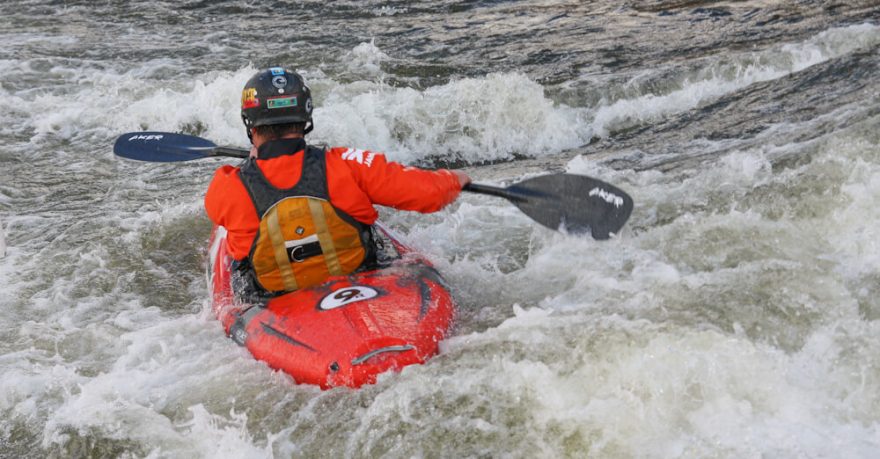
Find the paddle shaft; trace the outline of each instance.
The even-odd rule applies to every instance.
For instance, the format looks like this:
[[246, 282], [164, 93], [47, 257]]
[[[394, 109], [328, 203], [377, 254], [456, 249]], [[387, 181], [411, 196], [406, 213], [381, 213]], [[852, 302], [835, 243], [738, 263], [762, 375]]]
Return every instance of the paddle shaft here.
[[[505, 188], [497, 187], [489, 185], [473, 183], [470, 183], [464, 186], [463, 191], [471, 192], [477, 194], [481, 194], [494, 196], [504, 198], [515, 202], [523, 199], [515, 195]], [[211, 157], [222, 157], [245, 158], [249, 157], [249, 150], [242, 148], [230, 146], [216, 146], [210, 154]]]
[[[551, 229], [563, 229], [572, 234], [590, 232], [595, 239], [606, 239], [618, 232], [628, 219], [633, 208], [633, 201], [631, 197], [615, 186], [594, 178], [570, 174], [552, 174], [527, 179], [503, 188], [489, 185], [470, 183], [463, 187], [463, 191], [505, 198], [535, 221]], [[151, 162], [169, 162], [186, 161], [210, 157], [231, 157], [241, 159], [249, 157], [250, 150], [231, 146], [219, 146], [208, 140], [196, 136], [163, 132], [131, 132], [119, 137], [114, 146], [114, 153], [120, 157]]]
[[221, 157], [247, 158], [249, 155], [249, 150], [237, 147], [227, 146], [218, 146], [212, 152], [211, 156]]
[[[504, 198], [514, 202], [523, 200], [506, 189], [489, 185], [473, 183], [470, 183], [464, 186], [463, 191], [471, 192], [477, 194], [481, 194], [494, 196]], [[245, 149], [231, 146], [218, 146], [211, 152], [211, 156], [216, 157], [224, 157], [245, 158], [249, 156], [249, 151]]]
[[514, 195], [510, 191], [505, 188], [497, 187], [489, 185], [473, 183], [469, 183], [463, 187], [463, 191], [466, 191], [478, 194], [490, 195], [507, 199], [511, 201], [519, 201], [523, 199]]

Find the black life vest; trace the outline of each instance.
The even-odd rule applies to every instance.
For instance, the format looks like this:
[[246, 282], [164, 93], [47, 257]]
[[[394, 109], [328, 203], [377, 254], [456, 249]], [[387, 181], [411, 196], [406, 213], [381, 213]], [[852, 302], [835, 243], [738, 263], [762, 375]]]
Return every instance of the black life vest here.
[[251, 198], [260, 219], [260, 225], [248, 258], [258, 285], [271, 293], [289, 292], [319, 284], [331, 276], [350, 274], [359, 268], [373, 253], [371, 228], [336, 208], [330, 203], [327, 183], [325, 150], [307, 145], [303, 150], [302, 172], [299, 182], [289, 189], [279, 189], [271, 184], [256, 164], [256, 160], [250, 157], [240, 169], [240, 178]]

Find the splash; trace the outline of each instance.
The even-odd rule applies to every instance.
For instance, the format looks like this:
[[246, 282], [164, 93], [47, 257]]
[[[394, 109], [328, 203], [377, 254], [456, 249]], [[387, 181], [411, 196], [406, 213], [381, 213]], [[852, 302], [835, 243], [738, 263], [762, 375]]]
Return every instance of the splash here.
[[1, 258], [5, 257], [6, 253], [6, 249], [5, 234], [3, 227], [2, 220], [0, 220], [0, 258]]
[[545, 95], [542, 87], [522, 74], [490, 74], [483, 78], [462, 79], [421, 91], [409, 88], [394, 88], [378, 83], [361, 83], [334, 86], [315, 115], [319, 137], [343, 144], [362, 145], [366, 148], [389, 152], [394, 159], [411, 162], [433, 157], [475, 163], [510, 158], [515, 155], [530, 156], [543, 156], [587, 143], [592, 133], [583, 123], [585, 110], [558, 105]]
[[[880, 26], [865, 24], [825, 31], [803, 43], [782, 45], [771, 49], [720, 58], [707, 58], [693, 70], [675, 71], [666, 91], [651, 91], [649, 85], [641, 89], [639, 76], [622, 88], [608, 87], [611, 98], [593, 107], [573, 107], [555, 102], [536, 81], [521, 73], [492, 73], [483, 77], [459, 79], [423, 90], [386, 84], [380, 63], [390, 58], [372, 42], [356, 45], [347, 56], [350, 71], [374, 77], [376, 81], [339, 82], [318, 71], [306, 70], [316, 98], [314, 142], [384, 151], [393, 159], [411, 163], [438, 160], [475, 164], [519, 157], [541, 157], [585, 145], [592, 139], [687, 111], [758, 82], [773, 80], [809, 67], [880, 43]], [[11, 94], [0, 102], [0, 109], [30, 112], [35, 141], [49, 135], [74, 140], [95, 135], [112, 137], [115, 133], [144, 129], [178, 131], [205, 136], [218, 143], [247, 144], [238, 111], [238, 97], [241, 85], [256, 69], [249, 65], [233, 72], [219, 71], [172, 80], [151, 78], [155, 70], [172, 64], [164, 60], [146, 62], [124, 73], [57, 67], [51, 71], [61, 77], [84, 82], [73, 89], [34, 96]]]

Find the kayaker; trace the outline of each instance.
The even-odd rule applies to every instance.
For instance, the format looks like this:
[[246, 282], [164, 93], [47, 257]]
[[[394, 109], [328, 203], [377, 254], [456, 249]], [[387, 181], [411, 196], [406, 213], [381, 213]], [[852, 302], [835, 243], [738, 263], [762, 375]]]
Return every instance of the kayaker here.
[[313, 106], [309, 88], [299, 74], [279, 66], [258, 72], [244, 86], [241, 101], [241, 116], [252, 144], [251, 157], [239, 166], [224, 165], [217, 170], [205, 196], [205, 208], [210, 219], [227, 230], [228, 251], [234, 259], [233, 288], [246, 301], [265, 300], [275, 295], [319, 284], [332, 275], [346, 275], [375, 263], [376, 246], [371, 228], [378, 216], [374, 204], [425, 213], [437, 211], [454, 201], [470, 178], [463, 172], [444, 169], [426, 170], [389, 161], [380, 152], [342, 147], [324, 149], [307, 145], [304, 137], [313, 129]]

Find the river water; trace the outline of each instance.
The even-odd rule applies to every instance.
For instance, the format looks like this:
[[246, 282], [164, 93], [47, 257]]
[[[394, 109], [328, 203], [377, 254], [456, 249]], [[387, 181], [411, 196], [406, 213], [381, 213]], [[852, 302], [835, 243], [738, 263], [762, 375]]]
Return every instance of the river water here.
[[[880, 214], [880, 10], [875, 1], [499, 1], [244, 1], [106, 2], [21, 0], [0, 3], [0, 219], [7, 247], [0, 271], [0, 457], [775, 457], [876, 457], [880, 442]], [[567, 171], [599, 177], [628, 191], [637, 202], [632, 218], [620, 236], [604, 242], [565, 236], [538, 226], [503, 200], [468, 194], [444, 211], [429, 215], [382, 210], [383, 220], [431, 258], [453, 287], [459, 302], [459, 322], [438, 357], [356, 391], [342, 388], [323, 392], [272, 371], [225, 337], [210, 308], [204, 272], [210, 224], [200, 205], [217, 160], [157, 165], [115, 159], [110, 148], [117, 134], [144, 129], [194, 133], [224, 144], [247, 144], [237, 107], [243, 82], [256, 70], [273, 64], [298, 69], [316, 96], [314, 142], [379, 150], [407, 164], [462, 166], [479, 181], [498, 184], [549, 172]]]

